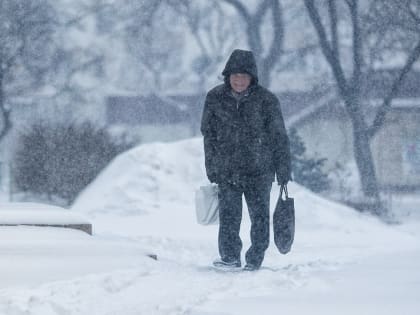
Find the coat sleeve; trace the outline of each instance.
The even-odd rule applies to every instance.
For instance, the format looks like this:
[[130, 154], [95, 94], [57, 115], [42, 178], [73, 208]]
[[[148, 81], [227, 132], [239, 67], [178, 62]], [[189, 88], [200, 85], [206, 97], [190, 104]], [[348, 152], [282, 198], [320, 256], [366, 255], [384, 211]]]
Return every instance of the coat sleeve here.
[[273, 157], [275, 168], [277, 180], [279, 184], [286, 182], [291, 180], [291, 160], [290, 145], [279, 101], [275, 95], [271, 95], [269, 103], [270, 112], [268, 120], [268, 125], [272, 146], [273, 153]]
[[216, 118], [214, 114], [214, 105], [216, 101], [215, 97], [208, 93], [205, 102], [202, 116], [201, 125], [201, 132], [204, 138], [204, 142], [205, 164], [207, 176], [210, 182], [218, 182], [217, 155], [217, 147]]

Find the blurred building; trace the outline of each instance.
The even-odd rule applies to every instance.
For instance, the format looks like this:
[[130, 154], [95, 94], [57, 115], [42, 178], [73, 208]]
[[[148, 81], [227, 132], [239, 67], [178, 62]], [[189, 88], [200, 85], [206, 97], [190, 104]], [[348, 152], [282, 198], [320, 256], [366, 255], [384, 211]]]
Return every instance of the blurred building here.
[[[407, 76], [392, 103], [383, 126], [373, 138], [371, 147], [379, 183], [382, 189], [393, 190], [411, 190], [420, 189], [420, 72], [411, 71]], [[344, 166], [353, 159], [353, 148], [352, 125], [342, 101], [337, 97], [332, 96], [318, 101], [311, 101], [299, 111], [290, 116], [288, 122], [290, 127], [295, 127], [304, 140], [308, 153], [312, 156], [324, 157], [328, 158], [326, 167], [332, 170], [337, 162]], [[362, 81], [363, 93], [362, 100], [365, 118], [370, 126], [378, 109], [390, 89], [393, 79], [397, 76], [398, 70], [375, 71]]]
[[[278, 93], [287, 128], [296, 128], [305, 143], [308, 156], [328, 159], [325, 166], [326, 171], [333, 170], [338, 164], [345, 166], [354, 160], [353, 149], [352, 126], [344, 105], [333, 86], [320, 86], [309, 91], [299, 90], [291, 90]], [[382, 189], [420, 189], [420, 90], [418, 86], [420, 79], [420, 72], [411, 71], [408, 75], [393, 101], [383, 126], [372, 141], [372, 150], [379, 182]], [[172, 141], [200, 135], [199, 128], [205, 95], [179, 95], [167, 96], [149, 95], [147, 96], [109, 96], [106, 101], [106, 124], [113, 130], [134, 134], [141, 142], [164, 141]], [[397, 72], [392, 70], [375, 71], [364, 79], [362, 102], [366, 121], [371, 123], [377, 110], [382, 103]]]
[[122, 133], [135, 140], [142, 142], [165, 141], [172, 141], [192, 137], [198, 135], [201, 117], [202, 105], [204, 101], [204, 95], [184, 95], [164, 96], [152, 94], [141, 96], [109, 96], [106, 100], [106, 124], [112, 132]]

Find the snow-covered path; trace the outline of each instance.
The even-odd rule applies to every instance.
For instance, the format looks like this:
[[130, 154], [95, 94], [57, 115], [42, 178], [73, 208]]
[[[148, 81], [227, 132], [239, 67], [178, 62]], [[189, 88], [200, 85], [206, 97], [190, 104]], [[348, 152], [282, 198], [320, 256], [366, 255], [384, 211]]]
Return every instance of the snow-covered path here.
[[[94, 237], [69, 235], [73, 242], [47, 242], [49, 255], [45, 255], [45, 235], [34, 239], [35, 233], [27, 232], [27, 242], [21, 238], [14, 250], [9, 250], [7, 258], [16, 265], [0, 264], [0, 278], [4, 277], [16, 270], [22, 279], [14, 284], [10, 275], [8, 284], [0, 286], [0, 315], [16, 315], [151, 314], [230, 315], [239, 314], [417, 314], [420, 307], [420, 223], [411, 221], [409, 225], [385, 225], [376, 219], [323, 199], [295, 184], [290, 185], [289, 192], [295, 198], [297, 213], [296, 238], [292, 253], [284, 256], [279, 254], [272, 243], [267, 253], [262, 269], [256, 272], [221, 273], [210, 268], [211, 261], [217, 257], [217, 226], [200, 226], [195, 223], [193, 200], [193, 190], [205, 181], [200, 138], [171, 144], [150, 144], [135, 149], [119, 157], [80, 197], [73, 209], [89, 217], [94, 226]], [[245, 213], [241, 232], [245, 250], [249, 245], [249, 221]], [[23, 254], [19, 247], [32, 239], [33, 250], [29, 253]], [[23, 261], [44, 265], [43, 269], [24, 267]], [[13, 238], [15, 231], [3, 232], [3, 238]], [[158, 261], [147, 258], [144, 253], [156, 253]], [[272, 199], [277, 199], [277, 187], [273, 186]], [[63, 249], [75, 248], [64, 256]], [[7, 245], [0, 242], [0, 252]]]
[[290, 257], [282, 257], [273, 250], [269, 251], [263, 269], [255, 273], [221, 273], [207, 267], [217, 248], [203, 241], [184, 241], [144, 237], [133, 240], [124, 240], [156, 249], [160, 256], [160, 260], [138, 259], [138, 266], [104, 273], [89, 274], [70, 280], [50, 282], [27, 289], [4, 289], [0, 291], [0, 314], [60, 314], [192, 314], [196, 315], [215, 314], [273, 314], [279, 309], [290, 314], [370, 314], [415, 314], [419, 306], [419, 294], [420, 278], [418, 270], [420, 251], [408, 249], [400, 252], [377, 254], [361, 254], [358, 249], [353, 249], [354, 257], [349, 257], [349, 247], [336, 250], [330, 247], [329, 254], [318, 253], [317, 249], [306, 247], [301, 251], [297, 249]]

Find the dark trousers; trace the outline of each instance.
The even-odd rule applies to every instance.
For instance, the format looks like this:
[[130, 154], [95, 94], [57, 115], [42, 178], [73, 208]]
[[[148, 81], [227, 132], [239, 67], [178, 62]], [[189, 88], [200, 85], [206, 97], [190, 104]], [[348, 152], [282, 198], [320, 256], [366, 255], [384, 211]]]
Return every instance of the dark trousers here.
[[272, 184], [271, 180], [264, 179], [264, 180], [253, 181], [249, 183], [239, 186], [226, 183], [219, 184], [219, 204], [220, 208], [219, 217], [219, 233], [218, 238], [219, 252], [222, 260], [229, 261], [240, 260], [240, 255], [242, 247], [242, 242], [239, 235], [242, 216], [242, 195], [244, 195], [248, 208], [251, 221], [251, 230], [250, 234], [251, 242], [251, 246], [246, 253], [246, 262], [259, 267], [264, 259], [264, 254], [269, 244], [269, 216], [270, 194]]

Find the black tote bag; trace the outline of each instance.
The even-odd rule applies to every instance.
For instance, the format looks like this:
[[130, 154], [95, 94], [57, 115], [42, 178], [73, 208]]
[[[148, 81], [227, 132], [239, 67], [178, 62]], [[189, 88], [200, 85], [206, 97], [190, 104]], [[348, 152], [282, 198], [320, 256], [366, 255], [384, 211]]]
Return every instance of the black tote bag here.
[[[282, 254], [287, 254], [290, 250], [294, 240], [295, 226], [295, 218], [294, 199], [288, 197], [287, 185], [281, 185], [279, 198], [278, 199], [273, 216], [273, 228], [275, 245]], [[283, 199], [283, 192], [285, 195], [285, 199]]]

